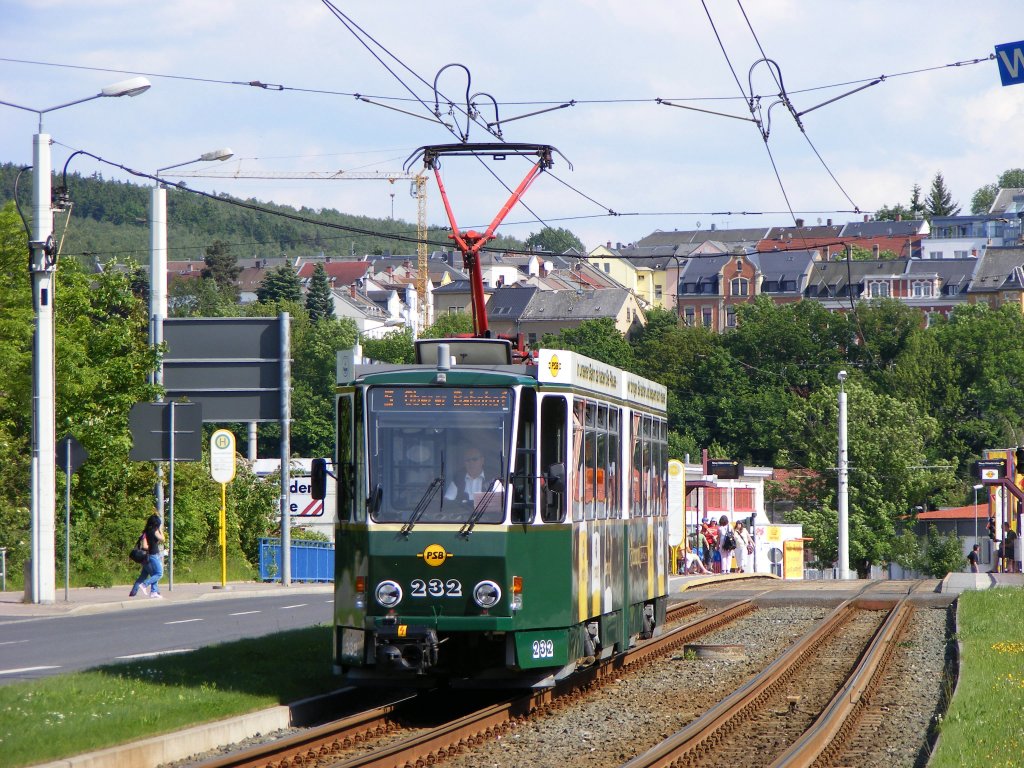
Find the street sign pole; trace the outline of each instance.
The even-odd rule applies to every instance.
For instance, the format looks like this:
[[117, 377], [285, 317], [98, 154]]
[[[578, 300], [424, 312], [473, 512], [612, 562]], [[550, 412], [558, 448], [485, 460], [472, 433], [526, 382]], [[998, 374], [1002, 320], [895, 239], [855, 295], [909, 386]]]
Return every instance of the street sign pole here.
[[174, 539], [174, 503], [175, 445], [175, 403], [172, 399], [169, 404], [169, 452], [170, 458], [169, 462], [168, 511], [167, 527], [168, 533], [168, 590], [173, 591]]
[[65, 472], [65, 601], [69, 602], [70, 546], [71, 531], [70, 512], [70, 489], [71, 475], [76, 472], [88, 458], [88, 452], [71, 434], [67, 434], [56, 444], [55, 461], [55, 466], [62, 466]]
[[224, 429], [218, 429], [211, 435], [210, 448], [210, 467], [212, 479], [221, 484], [221, 498], [219, 542], [221, 547], [221, 589], [227, 589], [226, 550], [227, 545], [226, 526], [226, 485], [234, 479], [236, 468], [236, 442], [233, 433]]

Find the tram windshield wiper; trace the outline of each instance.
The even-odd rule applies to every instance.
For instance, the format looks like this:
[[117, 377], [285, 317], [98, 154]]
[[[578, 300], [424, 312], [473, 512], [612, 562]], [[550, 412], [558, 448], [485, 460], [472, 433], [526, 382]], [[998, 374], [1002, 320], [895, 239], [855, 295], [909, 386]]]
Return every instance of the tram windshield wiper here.
[[412, 529], [429, 505], [443, 483], [443, 476], [439, 475], [432, 480], [417, 503], [409, 519], [399, 532], [403, 535], [407, 535]]
[[487, 490], [480, 498], [476, 504], [469, 518], [463, 525], [459, 533], [460, 536], [468, 537], [477, 523], [478, 523], [488, 509], [495, 494], [501, 486], [496, 476], [490, 483]]

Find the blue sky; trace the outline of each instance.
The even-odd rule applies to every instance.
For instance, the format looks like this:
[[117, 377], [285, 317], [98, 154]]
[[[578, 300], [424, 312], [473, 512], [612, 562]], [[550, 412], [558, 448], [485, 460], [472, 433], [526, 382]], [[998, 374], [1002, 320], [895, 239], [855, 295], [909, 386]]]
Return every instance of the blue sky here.
[[[172, 0], [131, 4], [118, 0], [5, 0], [1, 22], [0, 99], [40, 109], [81, 98], [134, 73], [149, 73], [153, 89], [136, 99], [96, 100], [51, 113], [44, 119], [58, 169], [75, 148], [148, 172], [229, 145], [237, 156], [212, 170], [273, 171], [397, 170], [418, 146], [456, 141], [441, 125], [357, 100], [355, 93], [427, 117], [434, 106], [433, 77], [448, 63], [461, 63], [471, 72], [470, 92], [491, 94], [503, 120], [575, 99], [577, 105], [505, 123], [505, 140], [555, 145], [568, 159], [536, 182], [501, 232], [523, 238], [546, 223], [575, 231], [589, 248], [604, 242], [632, 242], [655, 230], [792, 223], [789, 207], [809, 222], [848, 219], [907, 198], [914, 182], [926, 189], [939, 170], [966, 213], [973, 191], [1008, 168], [1024, 167], [1024, 86], [1001, 87], [995, 61], [951, 67], [943, 65], [986, 58], [997, 44], [1024, 39], [1024, 6], [1017, 0], [887, 2], [883, 0], [707, 0], [707, 8], [729, 57], [727, 62], [700, 0], [627, 3], [596, 0], [502, 3], [405, 1], [336, 3], [348, 17], [384, 47], [374, 49], [405, 82], [399, 82], [319, 0]], [[365, 215], [415, 220], [415, 204], [405, 182], [191, 180], [194, 187], [312, 208], [330, 207]], [[449, 158], [443, 163], [445, 183], [460, 227], [486, 225], [508, 195], [486, 168], [470, 159]], [[774, 61], [795, 110], [803, 111], [885, 74], [884, 82], [803, 115], [804, 135], [783, 105], [772, 107], [768, 147], [755, 123], [657, 104], [657, 97], [743, 118], [751, 115], [739, 92], [756, 92], [766, 110], [780, 91], [764, 58]], [[36, 116], [0, 105], [0, 161], [29, 164]], [[464, 104], [467, 84], [460, 68], [448, 68], [439, 81], [443, 96]], [[528, 166], [514, 158], [489, 166], [508, 186], [516, 186]], [[71, 169], [121, 178], [123, 173], [78, 156]], [[447, 223], [432, 180], [427, 214], [431, 224]], [[229, 84], [254, 81], [285, 86], [284, 91]], [[493, 139], [478, 126], [472, 126], [469, 141]], [[482, 95], [475, 100], [488, 121], [493, 109]]]

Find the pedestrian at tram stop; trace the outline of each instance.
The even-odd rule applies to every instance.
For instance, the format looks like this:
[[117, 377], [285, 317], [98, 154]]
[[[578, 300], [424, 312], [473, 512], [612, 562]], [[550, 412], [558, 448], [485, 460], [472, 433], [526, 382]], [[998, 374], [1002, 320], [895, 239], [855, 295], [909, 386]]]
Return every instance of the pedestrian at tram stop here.
[[130, 592], [129, 597], [135, 597], [141, 589], [144, 595], [148, 593], [151, 598], [161, 598], [158, 583], [163, 574], [163, 568], [161, 546], [164, 540], [164, 536], [161, 529], [162, 521], [158, 515], [154, 514], [147, 519], [145, 527], [140, 537], [139, 546], [147, 552], [147, 559], [142, 565], [141, 571]]
[[1009, 522], [1004, 522], [1003, 527], [1002, 556], [1004, 560], [1004, 572], [1009, 573], [1014, 573], [1017, 571], [1016, 564], [1016, 549], [1017, 533], [1011, 529]]
[[741, 522], [737, 521], [734, 526], [734, 533], [736, 544], [734, 552], [736, 559], [736, 564], [737, 570], [741, 573], [746, 573], [750, 569], [753, 551], [753, 544], [752, 539], [744, 526]]
[[727, 515], [722, 515], [718, 522], [718, 548], [720, 553], [722, 573], [730, 573], [732, 568], [732, 558], [734, 551], [737, 547], [735, 534], [731, 528]]
[[979, 567], [980, 557], [979, 553], [980, 549], [980, 544], [974, 544], [971, 552], [967, 556], [967, 560], [969, 564], [971, 573], [979, 573]]

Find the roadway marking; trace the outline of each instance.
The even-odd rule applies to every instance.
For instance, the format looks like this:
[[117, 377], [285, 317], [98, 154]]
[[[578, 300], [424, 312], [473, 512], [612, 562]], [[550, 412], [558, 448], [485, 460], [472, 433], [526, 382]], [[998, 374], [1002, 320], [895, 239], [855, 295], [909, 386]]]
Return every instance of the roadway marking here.
[[20, 668], [15, 668], [4, 670], [0, 670], [0, 675], [7, 675], [38, 671], [61, 668], [58, 664], [57, 666], [39, 666]]
[[284, 606], [280, 607], [280, 610], [292, 609], [293, 608], [304, 607], [308, 604], [296, 604], [292, 605]]
[[240, 616], [261, 613], [263, 611], [257, 610], [253, 610], [251, 611], [239, 612], [228, 614], [230, 616]]
[[173, 655], [191, 652], [195, 649], [189, 648], [182, 648], [180, 649], [173, 649], [162, 651], [149, 652], [115, 657], [118, 660], [130, 660], [151, 658], [166, 655]]
[[165, 625], [171, 625], [189, 623], [200, 622], [204, 620], [200, 618], [192, 618], [194, 619], [178, 620], [174, 621], [164, 622]]
[[0, 646], [5, 645], [9, 645], [25, 643], [29, 642], [28, 638], [22, 640], [12, 641], [8, 641], [0, 642]]

